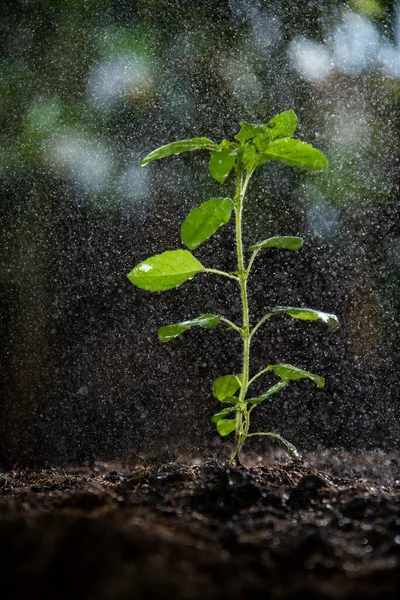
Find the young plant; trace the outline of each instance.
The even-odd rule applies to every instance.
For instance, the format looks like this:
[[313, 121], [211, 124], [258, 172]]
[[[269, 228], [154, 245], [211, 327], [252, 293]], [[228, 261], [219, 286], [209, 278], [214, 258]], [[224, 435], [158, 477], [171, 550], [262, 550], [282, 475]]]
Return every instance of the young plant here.
[[[211, 418], [221, 436], [235, 432], [235, 445], [229, 462], [239, 464], [241, 447], [249, 436], [270, 436], [283, 443], [292, 458], [297, 459], [301, 458], [295, 447], [278, 433], [270, 432], [250, 432], [250, 418], [253, 410], [271, 396], [283, 390], [292, 380], [309, 379], [322, 389], [325, 382], [322, 377], [288, 364], [271, 364], [253, 375], [250, 371], [250, 348], [252, 339], [263, 324], [274, 315], [283, 313], [294, 319], [314, 321], [321, 320], [331, 328], [338, 328], [338, 320], [335, 315], [308, 308], [281, 306], [273, 308], [254, 325], [250, 326], [247, 284], [256, 257], [262, 249], [277, 248], [294, 251], [302, 247], [302, 238], [293, 236], [274, 236], [254, 244], [249, 248], [250, 256], [246, 263], [242, 237], [242, 216], [246, 190], [255, 169], [273, 160], [291, 166], [313, 171], [327, 170], [328, 161], [322, 153], [310, 145], [292, 137], [296, 129], [297, 119], [293, 111], [289, 110], [279, 114], [265, 124], [251, 124], [241, 120], [239, 132], [234, 136], [235, 141], [223, 140], [219, 145], [207, 138], [196, 138], [173, 142], [154, 150], [141, 161], [141, 167], [161, 158], [197, 150], [211, 152], [208, 168], [212, 177], [222, 185], [232, 172], [236, 178], [236, 189], [233, 197], [219, 197], [208, 200], [189, 212], [181, 227], [181, 240], [188, 249], [177, 249], [152, 256], [135, 266], [127, 277], [137, 287], [153, 292], [158, 292], [174, 288], [201, 273], [223, 276], [232, 280], [239, 287], [242, 307], [242, 321], [239, 325], [221, 315], [205, 314], [190, 320], [161, 327], [158, 332], [160, 342], [168, 342], [193, 327], [213, 328], [221, 324], [234, 331], [241, 337], [243, 352], [241, 373], [223, 375], [215, 380], [212, 387], [213, 396], [225, 406]], [[206, 267], [198, 261], [191, 252], [208, 239], [223, 225], [229, 221], [233, 212], [235, 219], [237, 266], [230, 273]], [[256, 397], [249, 394], [249, 390], [258, 378], [272, 370], [280, 380], [262, 394]]]

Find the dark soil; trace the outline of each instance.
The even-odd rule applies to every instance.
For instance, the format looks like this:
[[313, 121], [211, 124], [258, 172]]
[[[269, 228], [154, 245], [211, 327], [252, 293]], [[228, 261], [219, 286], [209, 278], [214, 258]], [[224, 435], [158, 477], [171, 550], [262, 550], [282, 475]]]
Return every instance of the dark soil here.
[[89, 467], [34, 471], [17, 469], [0, 475], [0, 581], [2, 599], [25, 600], [67, 599], [122, 600], [162, 598], [187, 599], [334, 599], [400, 598], [400, 468], [396, 455], [370, 454], [351, 455], [325, 452], [308, 456], [304, 464], [277, 462], [267, 465], [254, 461], [245, 468], [230, 468], [221, 461], [148, 461], [130, 467], [100, 463]]

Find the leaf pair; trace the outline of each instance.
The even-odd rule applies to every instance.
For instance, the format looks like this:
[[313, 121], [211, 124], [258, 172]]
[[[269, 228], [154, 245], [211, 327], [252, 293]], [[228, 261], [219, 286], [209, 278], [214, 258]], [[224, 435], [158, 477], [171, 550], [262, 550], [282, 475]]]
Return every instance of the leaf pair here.
[[[199, 272], [206, 269], [188, 250], [174, 250], [155, 255], [136, 265], [128, 276], [129, 280], [138, 287], [150, 291], [164, 291], [175, 287], [190, 279]], [[193, 209], [183, 222], [181, 230], [181, 237], [184, 244], [191, 250], [196, 248], [215, 233], [221, 226], [229, 221], [234, 204], [230, 198], [216, 198], [205, 202], [198, 208]]]
[[297, 118], [293, 110], [288, 110], [278, 114], [265, 124], [251, 124], [244, 121], [240, 121], [241, 129], [234, 137], [243, 144], [250, 140], [253, 140], [255, 147], [261, 151], [271, 142], [280, 138], [290, 137], [294, 134], [297, 124]]
[[234, 165], [236, 158], [236, 150], [233, 144], [225, 141], [218, 145], [208, 138], [202, 137], [183, 140], [164, 145], [151, 152], [140, 162], [140, 166], [144, 166], [153, 161], [187, 152], [203, 150], [211, 150], [212, 154], [209, 163], [209, 170], [214, 179], [220, 183], [224, 183]]
[[217, 430], [220, 435], [223, 436], [229, 435], [236, 427], [236, 419], [225, 419], [226, 416], [238, 410], [239, 398], [233, 395], [241, 388], [242, 382], [242, 374], [237, 375], [227, 375], [219, 377], [213, 382], [212, 390], [214, 397], [222, 403], [231, 404], [233, 405], [222, 410], [212, 416], [211, 421], [216, 424]]
[[[213, 386], [213, 395], [221, 402], [234, 404], [213, 415], [211, 421], [216, 424], [218, 433], [222, 436], [226, 436], [236, 430], [236, 419], [225, 419], [231, 414], [240, 410], [239, 405], [239, 399], [230, 394], [233, 394], [241, 387], [240, 376], [230, 375], [226, 375], [215, 380]], [[289, 384], [287, 382], [302, 379], [310, 379], [320, 388], [324, 387], [325, 381], [322, 377], [291, 365], [287, 364], [268, 365], [264, 371], [273, 370], [281, 380], [271, 387], [263, 394], [255, 398], [245, 399], [243, 404], [249, 404], [255, 406], [259, 405], [266, 399], [284, 389]]]
[[[221, 317], [214, 314], [206, 314], [194, 319], [182, 322], [161, 327], [158, 332], [160, 342], [165, 343], [177, 337], [192, 327], [198, 326], [209, 329], [214, 328], [221, 322]], [[286, 314], [295, 319], [311, 321], [320, 320], [324, 322], [329, 328], [334, 330], [339, 327], [339, 321], [336, 315], [308, 308], [290, 307], [275, 307], [263, 318], [265, 319], [276, 314]], [[232, 395], [237, 391], [238, 387], [228, 393], [223, 386], [228, 385], [235, 387], [236, 383], [226, 379], [239, 376], [225, 376], [213, 382], [218, 386], [213, 391], [216, 398], [220, 400], [220, 394]]]
[[319, 171], [327, 169], [328, 161], [322, 153], [309, 144], [292, 138], [297, 125], [297, 117], [291, 109], [280, 113], [265, 124], [251, 124], [244, 121], [240, 122], [241, 127], [235, 138], [239, 143], [231, 142], [224, 140], [218, 145], [208, 138], [202, 137], [183, 140], [164, 145], [148, 154], [140, 163], [142, 167], [152, 161], [186, 152], [205, 150], [212, 152], [209, 163], [209, 172], [218, 183], [224, 183], [232, 170], [238, 158], [242, 159], [245, 169], [250, 172], [270, 159], [291, 166], [308, 170]]
[[247, 171], [251, 171], [267, 161], [272, 160], [296, 167], [308, 170], [319, 171], [327, 169], [328, 162], [325, 156], [311, 145], [292, 138], [297, 125], [297, 117], [293, 111], [289, 110], [278, 114], [266, 124], [262, 125], [251, 124], [241, 121], [241, 129], [235, 137], [244, 145], [243, 162]]

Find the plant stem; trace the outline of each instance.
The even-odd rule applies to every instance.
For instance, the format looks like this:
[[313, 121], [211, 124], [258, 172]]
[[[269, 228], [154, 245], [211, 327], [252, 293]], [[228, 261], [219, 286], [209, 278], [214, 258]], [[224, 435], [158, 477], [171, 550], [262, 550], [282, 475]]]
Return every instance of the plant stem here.
[[[237, 183], [235, 199], [236, 227], [236, 241], [237, 255], [238, 275], [241, 292], [242, 312], [243, 323], [242, 328], [243, 350], [243, 359], [242, 378], [239, 399], [239, 403], [244, 404], [246, 394], [248, 386], [249, 378], [250, 346], [249, 315], [247, 289], [247, 284], [248, 272], [245, 268], [244, 262], [242, 232], [242, 224], [243, 202], [246, 190], [251, 176], [251, 172], [247, 173], [243, 182], [243, 171], [239, 166], [237, 169]], [[247, 410], [238, 410], [236, 414], [235, 448], [229, 462], [231, 464], [235, 463], [240, 465], [240, 450], [248, 434], [249, 426], [249, 414]]]

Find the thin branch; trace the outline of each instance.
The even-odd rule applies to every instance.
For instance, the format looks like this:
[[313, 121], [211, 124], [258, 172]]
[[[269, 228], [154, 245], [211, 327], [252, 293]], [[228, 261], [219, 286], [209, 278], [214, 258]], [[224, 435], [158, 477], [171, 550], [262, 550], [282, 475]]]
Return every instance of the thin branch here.
[[206, 268], [205, 267], [204, 272], [206, 272], [224, 276], [235, 280], [239, 282], [240, 281], [238, 277], [235, 275], [222, 271], [214, 269]]
[[267, 372], [268, 368], [267, 366], [266, 368], [265, 368], [259, 372], [248, 382], [248, 386], [249, 386], [260, 376], [266, 372]]
[[254, 251], [253, 251], [252, 255], [248, 264], [247, 271], [248, 275], [249, 274], [252, 268], [253, 263], [259, 251], [259, 249], [258, 249]]
[[284, 438], [278, 434], [271, 432], [258, 432], [254, 433], [250, 433], [247, 437], [260, 436], [267, 436], [272, 437], [278, 440], [284, 444], [287, 448], [288, 452], [292, 459], [297, 460], [302, 460], [302, 456], [297, 450], [294, 445], [289, 442]]
[[237, 326], [231, 321], [230, 320], [223, 317], [220, 317], [221, 321], [222, 321], [228, 325], [233, 329], [237, 331], [240, 335], [242, 335], [242, 331], [240, 327]]
[[263, 317], [257, 324], [253, 329], [250, 334], [250, 337], [252, 337], [256, 332], [263, 324], [266, 320], [272, 316], [272, 313], [269, 313]]

